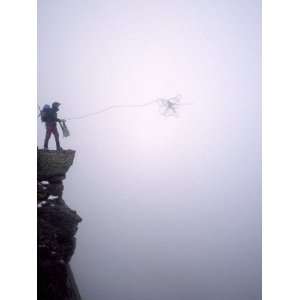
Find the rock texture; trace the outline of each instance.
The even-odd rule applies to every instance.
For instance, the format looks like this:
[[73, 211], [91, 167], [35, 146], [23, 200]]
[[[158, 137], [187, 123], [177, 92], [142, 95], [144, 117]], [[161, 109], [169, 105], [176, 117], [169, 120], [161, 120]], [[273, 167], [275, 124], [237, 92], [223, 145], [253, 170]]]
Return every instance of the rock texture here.
[[64, 188], [63, 184], [66, 174], [73, 162], [75, 155], [75, 151], [69, 150], [59, 152], [55, 151], [50, 151], [38, 150], [37, 195], [38, 219], [38, 300], [81, 300], [80, 295], [75, 282], [69, 263], [75, 249], [76, 243], [75, 235], [77, 231], [78, 224], [81, 220], [78, 214], [67, 206], [62, 197]]

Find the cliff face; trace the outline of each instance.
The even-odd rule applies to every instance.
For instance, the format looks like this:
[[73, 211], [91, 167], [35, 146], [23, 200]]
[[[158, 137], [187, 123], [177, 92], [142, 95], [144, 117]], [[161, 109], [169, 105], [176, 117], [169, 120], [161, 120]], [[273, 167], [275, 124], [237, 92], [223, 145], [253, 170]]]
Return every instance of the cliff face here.
[[67, 172], [73, 162], [75, 155], [75, 151], [69, 150], [59, 152], [55, 151], [50, 151], [38, 150], [38, 160], [37, 165], [38, 169], [37, 180], [37, 204], [38, 210], [37, 214], [38, 226], [38, 300], [81, 300], [69, 263], [74, 252], [76, 244], [76, 240], [75, 235], [77, 231], [77, 227], [81, 219], [76, 212], [67, 206], [62, 197], [64, 188], [63, 183]]

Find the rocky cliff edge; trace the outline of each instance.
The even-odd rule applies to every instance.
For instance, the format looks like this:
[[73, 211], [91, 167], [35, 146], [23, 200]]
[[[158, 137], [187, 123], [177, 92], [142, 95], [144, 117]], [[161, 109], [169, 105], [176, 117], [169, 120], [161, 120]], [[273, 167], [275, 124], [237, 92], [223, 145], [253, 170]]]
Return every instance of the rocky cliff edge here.
[[75, 155], [75, 151], [71, 150], [59, 151], [50, 151], [38, 150], [37, 173], [37, 200], [38, 242], [38, 300], [81, 300], [80, 295], [71, 270], [69, 263], [76, 247], [76, 240], [75, 236], [81, 219], [77, 212], [68, 207], [63, 198], [63, 193], [64, 187], [63, 182], [69, 169], [73, 163]]

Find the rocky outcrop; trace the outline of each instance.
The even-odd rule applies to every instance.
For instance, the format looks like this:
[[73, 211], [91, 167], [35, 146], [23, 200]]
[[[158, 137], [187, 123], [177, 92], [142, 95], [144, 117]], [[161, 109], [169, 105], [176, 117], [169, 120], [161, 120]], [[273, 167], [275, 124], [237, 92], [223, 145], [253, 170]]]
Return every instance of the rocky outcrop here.
[[63, 184], [66, 174], [73, 162], [75, 155], [75, 151], [70, 150], [62, 151], [50, 151], [38, 150], [37, 175], [37, 186], [38, 228], [38, 300], [81, 300], [69, 263], [74, 252], [76, 244], [76, 240], [75, 236], [78, 224], [81, 220], [78, 214], [67, 206], [62, 197], [64, 188]]

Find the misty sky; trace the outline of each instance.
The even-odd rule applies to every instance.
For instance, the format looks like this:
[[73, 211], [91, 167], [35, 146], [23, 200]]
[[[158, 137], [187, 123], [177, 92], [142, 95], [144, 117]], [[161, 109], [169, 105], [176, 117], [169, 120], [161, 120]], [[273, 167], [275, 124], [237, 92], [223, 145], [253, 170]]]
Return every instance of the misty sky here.
[[[99, 110], [109, 105], [142, 104], [160, 97], [172, 97], [179, 93], [183, 96], [182, 101], [193, 104], [180, 107], [178, 118], [166, 118], [159, 114], [157, 106], [113, 110], [87, 119], [68, 121], [71, 137], [62, 140], [62, 147], [76, 150], [76, 159], [65, 181], [64, 199], [83, 219], [78, 231], [76, 252], [72, 260], [72, 266], [83, 300], [259, 300], [261, 291], [261, 146], [260, 139], [261, 121], [260, 112], [261, 106], [260, 46], [261, 28], [260, 1], [238, 0], [154, 1], [38, 0], [38, 104], [43, 105], [54, 100], [62, 103], [60, 117], [68, 118]], [[44, 127], [38, 122], [38, 145], [43, 146]], [[49, 147], [55, 147], [52, 139]]]

